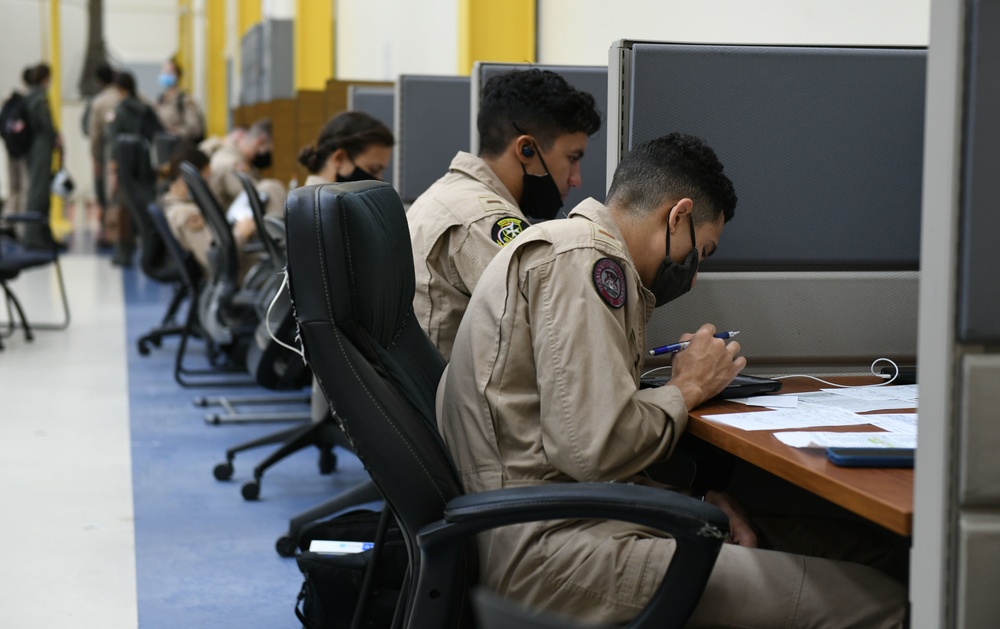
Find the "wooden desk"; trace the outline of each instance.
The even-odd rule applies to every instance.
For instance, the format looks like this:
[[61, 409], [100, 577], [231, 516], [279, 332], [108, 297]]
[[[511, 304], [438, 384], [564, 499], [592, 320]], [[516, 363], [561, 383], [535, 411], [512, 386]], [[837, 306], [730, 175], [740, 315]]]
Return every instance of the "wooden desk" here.
[[[749, 411], [753, 408], [730, 402], [718, 401], [702, 405], [690, 413], [686, 432], [731, 454], [901, 535], [912, 535], [913, 492], [914, 478], [912, 469], [860, 468], [842, 468], [829, 463], [824, 450], [793, 448], [778, 441], [771, 431], [746, 431], [702, 419], [704, 415]], [[795, 393], [818, 390], [822, 385], [807, 378], [791, 378], [783, 381], [782, 393]], [[874, 425], [808, 429], [815, 430], [848, 432], [879, 431]], [[870, 378], [838, 378], [830, 380], [846, 384], [868, 384], [877, 380]]]

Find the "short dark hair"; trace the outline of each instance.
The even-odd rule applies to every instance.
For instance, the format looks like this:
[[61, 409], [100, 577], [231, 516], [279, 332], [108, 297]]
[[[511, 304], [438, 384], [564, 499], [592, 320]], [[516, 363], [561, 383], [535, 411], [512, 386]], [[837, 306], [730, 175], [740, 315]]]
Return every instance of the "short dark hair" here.
[[22, 80], [26, 85], [30, 86], [34, 86], [36, 82], [35, 77], [35, 66], [28, 66], [23, 69], [22, 74]]
[[515, 70], [490, 78], [482, 89], [477, 124], [480, 140], [480, 154], [486, 156], [499, 156], [512, 140], [523, 133], [534, 136], [542, 149], [548, 149], [558, 136], [568, 133], [583, 132], [590, 137], [601, 128], [601, 115], [591, 94], [575, 89], [560, 75], [551, 71], [534, 68], [526, 70]]
[[257, 120], [251, 124], [247, 131], [248, 134], [255, 137], [265, 137], [271, 140], [272, 136], [272, 123], [270, 118], [265, 117]]
[[106, 62], [100, 62], [95, 69], [95, 77], [104, 85], [108, 85], [114, 82], [115, 74], [111, 66]]
[[393, 134], [382, 122], [363, 112], [353, 111], [341, 113], [330, 119], [322, 129], [314, 143], [302, 149], [298, 157], [299, 162], [311, 173], [319, 172], [332, 153], [341, 148], [345, 150], [349, 158], [353, 159], [372, 145], [392, 147], [395, 143]]
[[183, 74], [183, 69], [177, 59], [176, 54], [168, 59], [167, 58], [167, 62], [172, 65], [178, 81], [182, 78]]
[[606, 202], [607, 206], [615, 206], [636, 215], [647, 215], [669, 199], [691, 198], [693, 202], [693, 218], [696, 225], [717, 221], [721, 215], [727, 223], [734, 215], [737, 199], [732, 182], [724, 172], [724, 168], [713, 150], [698, 137], [679, 133], [672, 133], [643, 143], [631, 149], [616, 169]]
[[187, 162], [194, 166], [198, 171], [202, 171], [210, 163], [210, 159], [205, 153], [190, 145], [186, 144], [182, 144], [175, 150], [170, 159], [167, 171], [167, 180], [172, 183], [181, 176], [181, 170], [180, 166], [183, 162]]
[[134, 97], [136, 94], [136, 83], [134, 75], [131, 72], [122, 70], [115, 75], [114, 84], [118, 87], [123, 90], [129, 95]]
[[39, 84], [49, 78], [51, 74], [50, 66], [46, 63], [43, 62], [36, 65], [32, 73], [33, 85]]

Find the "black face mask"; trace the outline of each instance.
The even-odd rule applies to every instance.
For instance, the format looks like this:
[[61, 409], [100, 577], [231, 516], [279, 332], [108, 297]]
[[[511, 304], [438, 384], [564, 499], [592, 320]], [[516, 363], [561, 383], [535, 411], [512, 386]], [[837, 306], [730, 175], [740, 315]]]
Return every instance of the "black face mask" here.
[[257, 153], [254, 157], [251, 163], [253, 167], [260, 170], [264, 170], [270, 168], [272, 164], [272, 152], [270, 151], [264, 153]]
[[553, 219], [562, 207], [563, 203], [562, 197], [558, 187], [548, 170], [539, 152], [538, 156], [545, 170], [545, 175], [529, 175], [522, 163], [523, 179], [523, 187], [519, 207], [527, 215], [534, 218], [545, 220]]
[[659, 307], [683, 295], [690, 290], [695, 276], [697, 274], [699, 258], [697, 248], [695, 244], [695, 233], [693, 217], [689, 217], [692, 249], [682, 264], [675, 263], [670, 257], [670, 235], [668, 227], [666, 238], [666, 248], [667, 256], [658, 269], [652, 284], [649, 288], [656, 298], [655, 306]]
[[372, 175], [363, 169], [356, 165], [355, 164], [354, 170], [349, 175], [345, 176], [337, 173], [335, 177], [337, 183], [353, 182], [373, 180], [378, 180], [378, 178]]

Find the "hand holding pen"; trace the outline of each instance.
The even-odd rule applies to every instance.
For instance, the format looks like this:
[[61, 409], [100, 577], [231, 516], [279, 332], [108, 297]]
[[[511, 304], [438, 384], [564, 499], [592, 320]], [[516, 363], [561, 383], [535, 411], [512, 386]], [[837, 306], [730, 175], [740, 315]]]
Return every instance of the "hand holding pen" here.
[[[670, 353], [675, 353], [684, 350], [690, 345], [690, 341], [682, 341], [650, 350], [648, 351], [649, 355], [655, 356]], [[714, 338], [725, 339], [730, 339], [741, 333], [738, 331], [726, 331], [713, 334]]]

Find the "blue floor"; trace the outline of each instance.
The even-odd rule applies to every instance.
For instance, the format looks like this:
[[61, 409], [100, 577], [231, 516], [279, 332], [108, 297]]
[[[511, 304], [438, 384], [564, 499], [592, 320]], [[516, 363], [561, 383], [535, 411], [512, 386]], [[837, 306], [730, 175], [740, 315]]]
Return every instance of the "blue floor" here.
[[[143, 629], [188, 627], [299, 628], [293, 609], [302, 580], [294, 559], [282, 558], [274, 550], [275, 540], [287, 530], [288, 518], [367, 478], [358, 459], [338, 448], [338, 470], [328, 477], [318, 474], [318, 450], [307, 448], [269, 469], [263, 477], [260, 501], [245, 502], [239, 487], [252, 476], [253, 467], [275, 447], [271, 445], [236, 456], [233, 480], [226, 482], [215, 481], [212, 471], [230, 446], [291, 426], [287, 423], [212, 426], [203, 421], [207, 410], [193, 406], [192, 398], [203, 395], [268, 393], [254, 386], [224, 389], [183, 388], [174, 381], [172, 369], [177, 339], [169, 339], [147, 356], [139, 356], [135, 340], [158, 323], [170, 298], [170, 290], [148, 281], [135, 269], [124, 274], [126, 300], [138, 607], [139, 626]], [[196, 341], [190, 360], [194, 367], [205, 363]]]

